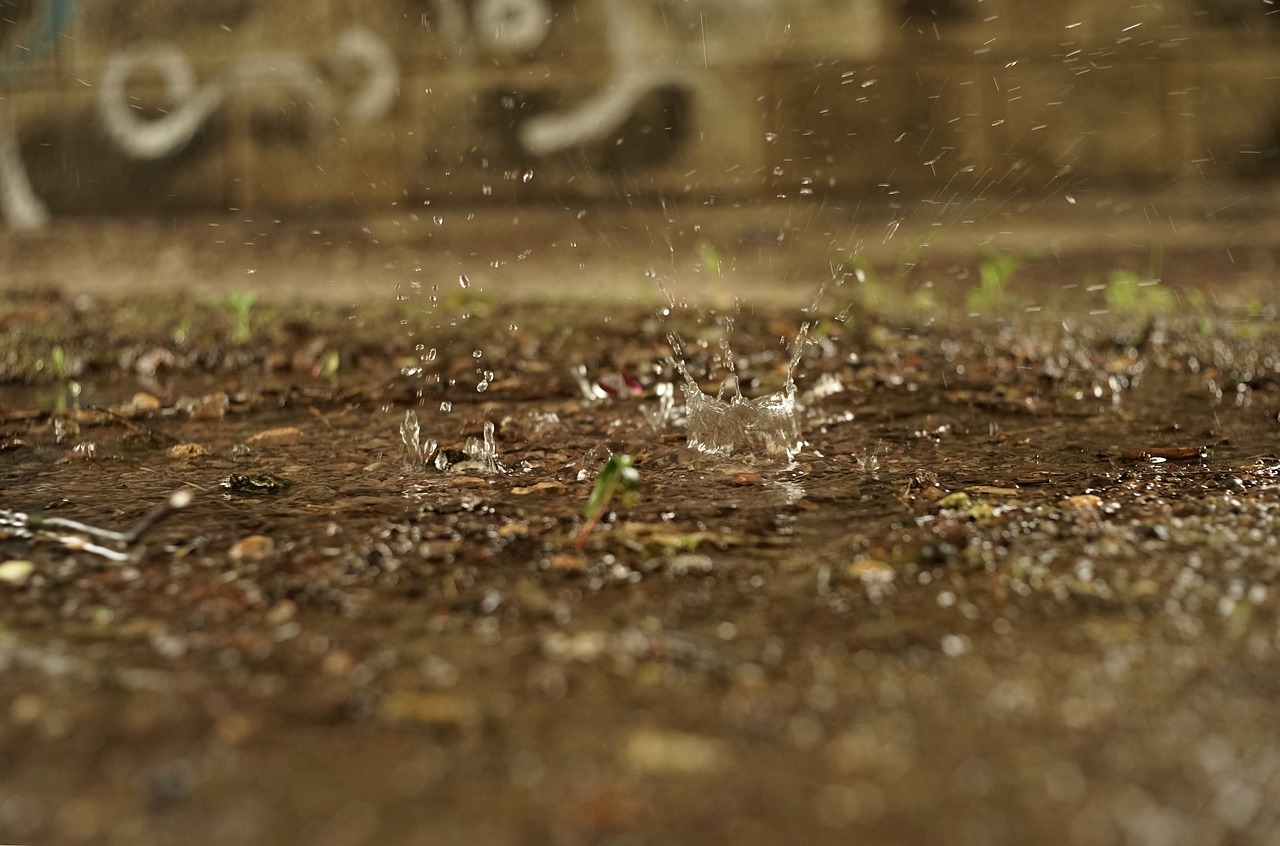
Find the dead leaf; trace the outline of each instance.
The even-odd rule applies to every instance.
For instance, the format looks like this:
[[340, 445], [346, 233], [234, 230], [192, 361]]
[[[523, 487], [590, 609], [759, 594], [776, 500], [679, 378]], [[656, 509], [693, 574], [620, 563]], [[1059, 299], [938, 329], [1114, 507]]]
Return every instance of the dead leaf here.
[[588, 562], [585, 556], [569, 554], [555, 554], [549, 560], [549, 566], [553, 569], [565, 571], [582, 571], [588, 568]]
[[472, 700], [455, 695], [415, 691], [402, 690], [389, 692], [380, 703], [379, 714], [383, 719], [392, 722], [410, 722], [439, 727], [468, 728], [478, 725], [481, 720], [481, 712]]
[[1020, 491], [1016, 488], [982, 485], [968, 487], [966, 491], [972, 495], [979, 496], [1012, 497], [1019, 495]]
[[303, 437], [303, 431], [293, 425], [268, 429], [250, 436], [245, 442], [249, 444], [266, 443], [286, 443], [296, 441]]
[[632, 769], [641, 773], [658, 774], [695, 775], [721, 770], [729, 764], [729, 755], [723, 742], [716, 739], [686, 732], [656, 729], [640, 729], [631, 735], [622, 752], [623, 761]]
[[567, 489], [564, 484], [552, 481], [542, 481], [531, 486], [513, 487], [511, 492], [515, 495], [526, 495], [545, 492], [562, 492]]

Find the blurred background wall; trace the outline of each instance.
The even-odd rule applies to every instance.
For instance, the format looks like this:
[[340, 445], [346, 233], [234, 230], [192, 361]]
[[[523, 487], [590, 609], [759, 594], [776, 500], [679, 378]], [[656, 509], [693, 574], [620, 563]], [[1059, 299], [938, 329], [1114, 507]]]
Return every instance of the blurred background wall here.
[[686, 196], [705, 202], [832, 196], [870, 202], [904, 196], [959, 209], [972, 198], [1062, 196], [1096, 187], [1139, 191], [1268, 185], [1280, 169], [1280, 7], [1272, 0], [428, 0], [0, 0], [0, 179], [9, 226], [39, 226], [51, 216], [236, 209], [299, 214], [381, 213], [527, 201], [572, 202]]

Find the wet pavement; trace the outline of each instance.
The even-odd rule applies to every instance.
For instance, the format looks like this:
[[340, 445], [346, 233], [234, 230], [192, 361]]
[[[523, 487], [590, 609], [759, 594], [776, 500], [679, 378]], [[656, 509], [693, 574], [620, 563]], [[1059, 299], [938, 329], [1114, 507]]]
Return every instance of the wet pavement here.
[[[173, 237], [155, 223], [72, 224], [47, 235], [8, 236], [6, 291], [0, 299], [0, 668], [0, 841], [44, 843], [1024, 843], [1271, 843], [1280, 831], [1280, 745], [1270, 727], [1280, 660], [1276, 589], [1280, 367], [1270, 233], [1263, 220], [1178, 213], [1179, 240], [1154, 239], [1144, 203], [1108, 218], [983, 219], [1012, 265], [950, 226], [919, 250], [923, 221], [879, 215], [814, 209], [803, 224], [760, 209], [720, 215], [544, 214], [527, 235], [494, 238], [495, 216], [445, 242], [452, 220], [280, 227], [286, 234], [253, 235], [259, 224], [183, 221]], [[714, 398], [733, 366], [748, 398], [785, 389], [793, 350], [799, 453], [765, 449], [745, 417], [715, 455], [690, 449], [690, 409], [668, 335], [673, 331], [697, 389]], [[194, 496], [134, 541], [95, 540], [127, 561], [93, 551], [91, 535], [52, 518], [125, 532], [178, 489]], [[639, 485], [589, 513], [610, 455], [631, 455]], [[834, 265], [844, 276], [805, 312]], [[258, 300], [229, 300], [262, 282]]]

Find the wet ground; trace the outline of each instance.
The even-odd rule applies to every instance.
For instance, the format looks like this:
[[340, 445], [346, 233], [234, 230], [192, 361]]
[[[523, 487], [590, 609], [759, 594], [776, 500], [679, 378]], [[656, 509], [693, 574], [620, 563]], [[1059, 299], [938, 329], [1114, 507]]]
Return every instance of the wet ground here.
[[[786, 233], [752, 220], [659, 242], [590, 230], [567, 251], [543, 226], [527, 259], [476, 260], [483, 242], [379, 241], [351, 226], [316, 230], [379, 282], [355, 299], [333, 280], [304, 296], [309, 229], [273, 236], [267, 257], [244, 269], [301, 286], [237, 299], [235, 287], [204, 291], [195, 271], [211, 246], [193, 225], [174, 241], [135, 223], [133, 246], [169, 244], [173, 285], [103, 286], [129, 271], [128, 251], [85, 223], [14, 243], [0, 318], [0, 840], [19, 843], [1076, 843], [1273, 843], [1280, 834], [1280, 742], [1271, 727], [1280, 685], [1277, 512], [1280, 507], [1280, 346], [1274, 304], [1274, 247], [1255, 231], [1157, 248], [1154, 238], [1036, 247], [1031, 234], [1004, 250], [872, 248], [853, 250], [779, 248], [781, 239], [824, 241], [821, 225]], [[676, 332], [691, 376], [715, 395], [731, 353], [748, 397], [781, 390], [798, 343], [796, 422], [805, 444], [792, 461], [746, 436], [729, 455], [693, 451], [670, 334]], [[611, 454], [629, 454], [639, 477], [634, 493], [592, 497]], [[95, 276], [71, 240], [117, 244]], [[842, 262], [844, 277], [811, 312], [801, 310]], [[124, 532], [159, 516], [136, 540], [93, 536], [85, 526]], [[181, 489], [192, 502], [163, 516], [153, 510]]]

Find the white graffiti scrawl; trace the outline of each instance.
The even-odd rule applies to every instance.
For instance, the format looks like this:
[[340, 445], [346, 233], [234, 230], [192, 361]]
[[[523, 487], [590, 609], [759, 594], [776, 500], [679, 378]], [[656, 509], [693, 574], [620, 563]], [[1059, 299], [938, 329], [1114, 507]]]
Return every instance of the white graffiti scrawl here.
[[[0, 22], [0, 89], [12, 86], [12, 79], [24, 70], [24, 66], [39, 60], [52, 51], [56, 39], [67, 27], [75, 11], [74, 0], [46, 0], [15, 6]], [[32, 188], [20, 155], [16, 134], [7, 108], [0, 108], [0, 209], [7, 224], [13, 229], [37, 229], [46, 225], [49, 218], [47, 210]]]
[[605, 38], [613, 63], [613, 76], [602, 88], [569, 111], [535, 116], [522, 125], [518, 137], [523, 148], [532, 155], [545, 155], [572, 147], [602, 140], [624, 123], [647, 94], [664, 87], [694, 89], [696, 77], [676, 64], [655, 62], [645, 55], [645, 44], [636, 37], [643, 29], [642, 17], [636, 4], [627, 0], [601, 0], [606, 22]]
[[[516, 140], [525, 153], [538, 157], [606, 140], [621, 128], [648, 95], [666, 89], [702, 96], [705, 101], [722, 91], [714, 65], [741, 62], [744, 52], [777, 49], [766, 46], [792, 32], [792, 17], [805, 21], [829, 21], [835, 11], [842, 25], [854, 24], [848, 32], [842, 29], [838, 39], [846, 53], [870, 57], [880, 49], [885, 28], [882, 0], [596, 0], [602, 22], [601, 32], [611, 71], [600, 87], [567, 109], [538, 114], [521, 123]], [[476, 0], [470, 4], [470, 23], [462, 0], [432, 0], [443, 35], [456, 59], [473, 61], [479, 52], [512, 60], [527, 57], [546, 42], [556, 17], [545, 0]]]
[[[186, 55], [172, 45], [160, 44], [137, 47], [114, 55], [106, 65], [98, 89], [98, 105], [103, 124], [109, 136], [129, 155], [141, 159], [155, 159], [182, 150], [217, 110], [234, 87], [275, 83], [297, 91], [312, 107], [312, 123], [318, 128], [329, 122], [336, 112], [329, 91], [312, 65], [288, 54], [248, 53], [220, 77], [199, 85]], [[341, 37], [329, 59], [333, 64], [357, 69], [364, 72], [364, 84], [345, 105], [346, 116], [357, 122], [369, 122], [387, 113], [397, 94], [399, 82], [398, 66], [388, 46], [366, 29], [352, 28]], [[163, 77], [169, 99], [177, 105], [161, 118], [140, 117], [131, 107], [126, 89], [129, 79], [140, 67], [150, 67]]]

